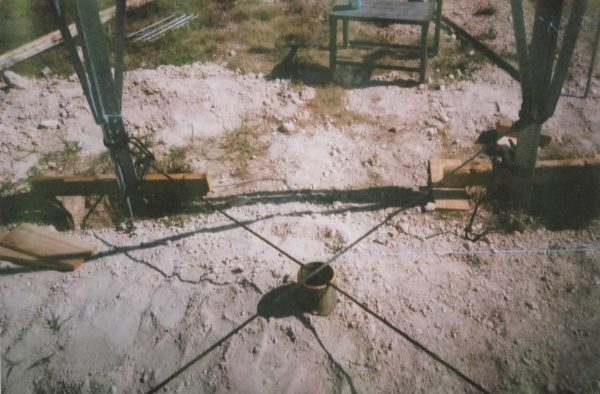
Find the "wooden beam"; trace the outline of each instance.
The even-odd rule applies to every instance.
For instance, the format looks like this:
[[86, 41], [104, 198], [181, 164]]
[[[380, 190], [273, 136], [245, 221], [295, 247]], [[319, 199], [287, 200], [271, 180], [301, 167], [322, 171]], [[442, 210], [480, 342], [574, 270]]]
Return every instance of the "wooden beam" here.
[[432, 191], [436, 210], [466, 211], [470, 210], [469, 198], [465, 188], [437, 188]]
[[[59, 30], [57, 30], [50, 33], [24, 45], [15, 49], [0, 55], [0, 70], [8, 68], [15, 64], [58, 45], [62, 42], [62, 37]], [[114, 17], [116, 12], [116, 7], [113, 6], [100, 12], [100, 19], [102, 23], [105, 23]], [[127, 0], [127, 8], [133, 8], [141, 6], [153, 0]], [[77, 31], [76, 26], [74, 23], [68, 26], [72, 36], [77, 36]]]
[[29, 224], [23, 224], [8, 232], [0, 233], [0, 258], [17, 264], [37, 268], [57, 269], [62, 271], [75, 269], [82, 264], [84, 260], [95, 254], [97, 250], [96, 246], [58, 232], [49, 230]]
[[[116, 195], [120, 194], [115, 175], [82, 176], [44, 176], [34, 177], [31, 181], [31, 189], [32, 193], [47, 196], [101, 195], [103, 194]], [[210, 189], [207, 175], [202, 173], [179, 173], [175, 174], [169, 174], [170, 179], [161, 174], [148, 174], [141, 183], [141, 191], [142, 195], [161, 194], [168, 192], [183, 194], [202, 196], [207, 194]]]
[[[560, 160], [553, 160], [537, 161], [533, 175], [533, 184], [568, 183], [575, 180], [584, 180], [588, 182], [600, 182], [600, 156], [596, 156], [591, 158], [584, 158]], [[444, 183], [444, 187], [455, 188], [488, 184], [491, 179], [491, 175], [492, 167], [490, 161], [486, 160], [471, 163], [462, 168], [454, 174], [450, 175]], [[508, 169], [497, 169], [495, 176], [495, 182], [501, 184], [506, 184], [512, 182], [513, 177]], [[444, 174], [447, 175], [453, 170], [456, 160], [448, 160], [449, 165], [444, 165]]]

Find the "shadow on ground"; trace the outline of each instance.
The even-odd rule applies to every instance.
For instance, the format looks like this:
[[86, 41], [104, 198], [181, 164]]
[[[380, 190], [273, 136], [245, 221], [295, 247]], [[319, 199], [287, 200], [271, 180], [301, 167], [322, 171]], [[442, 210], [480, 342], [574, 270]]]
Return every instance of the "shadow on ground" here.
[[257, 313], [262, 317], [267, 319], [271, 318], [280, 319], [278, 318], [294, 317], [298, 319], [302, 324], [314, 337], [320, 346], [327, 355], [334, 372], [339, 385], [341, 381], [346, 380], [352, 393], [357, 393], [352, 378], [339, 362], [334, 358], [322, 341], [315, 328], [306, 314], [299, 301], [300, 296], [298, 283], [290, 283], [273, 289], [262, 297], [258, 304]]
[[[281, 205], [298, 202], [312, 204], [326, 209], [318, 211], [319, 214], [330, 215], [348, 212], [374, 211], [394, 207], [403, 207], [409, 204], [415, 204], [426, 199], [427, 193], [402, 187], [387, 186], [353, 190], [316, 190], [306, 189], [275, 191], [261, 191], [223, 197], [207, 198], [203, 200], [184, 199], [179, 196], [164, 195], [148, 199], [137, 218], [144, 219], [160, 218], [169, 215], [185, 214], [189, 215], [205, 213], [217, 209], [226, 209], [237, 206], [268, 204]], [[24, 222], [52, 225], [59, 230], [69, 230], [74, 228], [74, 218], [56, 198], [47, 199], [25, 194], [19, 194], [0, 198], [0, 225], [7, 225]], [[303, 210], [286, 213], [267, 215], [260, 220], [281, 216], [301, 216], [318, 212], [314, 210]], [[337, 201], [348, 206], [333, 207]], [[111, 209], [107, 214], [113, 215], [115, 209]], [[230, 226], [223, 226], [222, 231], [228, 230]], [[244, 221], [246, 225], [255, 221]], [[107, 218], [109, 224], [113, 218]]]
[[[397, 64], [393, 68], [398, 70], [414, 72], [415, 67], [407, 67], [397, 63], [414, 60], [418, 58], [409, 46], [405, 50], [395, 51], [384, 48], [372, 51], [363, 55], [359, 59], [349, 60], [341, 60], [332, 82], [329, 67], [316, 63], [309, 63], [305, 61], [295, 59], [296, 54], [301, 48], [293, 45], [280, 62], [276, 64], [267, 77], [268, 80], [281, 79], [286, 79], [301, 83], [308, 86], [317, 87], [323, 87], [333, 82], [348, 88], [360, 88], [380, 86], [396, 86], [409, 88], [417, 86], [418, 82], [414, 79], [376, 80], [372, 79], [373, 74], [379, 62], [384, 59], [391, 59]], [[329, 52], [327, 47], [319, 47], [320, 51]], [[362, 46], [369, 43], [361, 43]]]

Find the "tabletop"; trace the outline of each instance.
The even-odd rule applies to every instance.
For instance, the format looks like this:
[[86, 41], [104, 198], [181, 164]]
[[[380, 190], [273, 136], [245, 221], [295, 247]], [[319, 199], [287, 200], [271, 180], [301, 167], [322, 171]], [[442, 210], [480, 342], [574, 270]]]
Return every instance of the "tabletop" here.
[[361, 8], [355, 9], [350, 8], [348, 0], [338, 0], [330, 13], [330, 17], [353, 20], [372, 21], [383, 21], [401, 23], [423, 23], [431, 20], [435, 9], [435, 3], [417, 2], [410, 2], [394, 0], [362, 0], [363, 4]]

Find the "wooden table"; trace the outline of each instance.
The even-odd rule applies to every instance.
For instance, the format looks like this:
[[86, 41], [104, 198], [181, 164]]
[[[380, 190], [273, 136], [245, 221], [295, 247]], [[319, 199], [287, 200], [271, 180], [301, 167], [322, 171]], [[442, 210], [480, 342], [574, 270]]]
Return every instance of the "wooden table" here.
[[349, 36], [349, 20], [371, 23], [394, 23], [421, 26], [421, 44], [417, 47], [420, 52], [419, 80], [420, 84], [425, 80], [428, 52], [427, 40], [429, 27], [435, 13], [437, 18], [434, 51], [436, 53], [439, 43], [439, 18], [441, 14], [442, 0], [438, 0], [437, 11], [435, 2], [409, 2], [394, 0], [363, 0], [362, 8], [352, 9], [348, 4], [348, 0], [339, 0], [329, 15], [330, 29], [330, 43], [329, 47], [330, 53], [330, 73], [332, 80], [335, 72], [337, 60], [337, 32], [338, 20], [343, 20], [343, 45], [345, 49], [350, 45]]

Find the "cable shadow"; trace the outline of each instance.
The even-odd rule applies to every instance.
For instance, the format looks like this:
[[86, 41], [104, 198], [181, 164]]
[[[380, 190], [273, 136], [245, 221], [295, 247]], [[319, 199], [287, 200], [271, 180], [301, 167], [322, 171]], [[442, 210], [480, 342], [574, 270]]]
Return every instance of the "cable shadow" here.
[[298, 287], [296, 283], [289, 283], [272, 290], [263, 296], [258, 303], [257, 310], [258, 315], [267, 319], [271, 318], [278, 319], [289, 317], [294, 317], [299, 320], [306, 329], [311, 332], [327, 356], [335, 372], [337, 377], [342, 376], [348, 383], [353, 394], [358, 393], [351, 376], [333, 356], [326, 347], [309, 318], [304, 315], [306, 312], [298, 300]]
[[[323, 215], [334, 215], [349, 212], [367, 212], [390, 208], [407, 208], [417, 205], [420, 200], [424, 200], [427, 196], [426, 192], [417, 192], [410, 189], [397, 187], [384, 187], [358, 190], [340, 191], [309, 190], [256, 192], [232, 196], [207, 199], [212, 204], [219, 209], [226, 209], [232, 206], [231, 202], [237, 198], [243, 198], [243, 205], [272, 204], [279, 205], [297, 202], [308, 202], [313, 204], [330, 206], [335, 202], [365, 205], [334, 209], [317, 212]], [[116, 246], [109, 250], [101, 252], [89, 258], [87, 262], [106, 257], [138, 250], [148, 249], [165, 245], [169, 242], [175, 242], [198, 234], [209, 233], [216, 233], [241, 228], [237, 223], [229, 223], [224, 225], [194, 230], [161, 238], [155, 240], [134, 245], [122, 246]], [[257, 219], [238, 221], [244, 225], [249, 225], [278, 217], [297, 217], [318, 213], [312, 210], [305, 210], [288, 213], [267, 215]], [[197, 207], [189, 207], [185, 213], [191, 214], [207, 211], [205, 205]]]
[[299, 320], [303, 325], [307, 329], [311, 332], [327, 356], [334, 369], [339, 382], [340, 375], [347, 381], [353, 394], [358, 393], [354, 385], [352, 378], [349, 374], [333, 356], [325, 346], [311, 322], [305, 315], [306, 312], [298, 301], [298, 287], [296, 283], [289, 283], [272, 290], [263, 296], [259, 302], [257, 308], [257, 314], [264, 318], [273, 318], [278, 319], [292, 316]]
[[352, 394], [359, 394], [350, 375], [343, 367], [333, 356], [326, 347], [319, 336], [316, 330], [310, 321], [305, 315], [299, 315], [295, 317], [297, 317], [302, 323], [313, 335], [323, 350], [327, 355], [330, 362], [334, 368], [337, 376], [336, 376], [338, 381], [341, 381], [340, 374], [346, 380], [349, 385]]
[[[220, 209], [224, 209], [241, 205], [272, 204], [279, 205], [298, 202], [327, 206], [328, 210], [317, 212], [313, 210], [298, 211], [284, 214], [275, 214], [259, 219], [263, 220], [283, 216], [299, 216], [316, 213], [327, 215], [341, 214], [347, 212], [368, 212], [391, 207], [399, 207], [407, 200], [413, 199], [415, 195], [426, 195], [426, 193], [403, 187], [390, 186], [350, 190], [302, 189], [278, 191], [262, 191], [217, 197], [208, 197], [204, 199]], [[59, 230], [73, 230], [73, 219], [70, 213], [56, 200], [41, 199], [30, 194], [19, 194], [0, 198], [0, 224], [9, 225], [14, 223], [27, 222], [53, 225]], [[167, 200], [160, 207], [155, 206], [155, 211], [148, 212], [138, 217], [150, 219], [175, 214], [196, 214], [213, 211], [199, 200], [190, 199], [180, 205], [180, 200], [174, 201], [172, 207]], [[334, 202], [353, 204], [351, 207], [331, 209]], [[215, 229], [211, 232], [226, 231], [236, 226], [232, 225]], [[250, 224], [255, 221], [248, 221], [244, 224]], [[176, 240], [178, 237], [165, 239]]]
[[395, 186], [380, 186], [361, 189], [342, 190], [312, 189], [302, 189], [279, 191], [259, 191], [221, 197], [206, 198], [215, 206], [224, 207], [233, 204], [243, 205], [270, 204], [279, 205], [296, 202], [330, 206], [336, 202], [344, 204], [362, 204], [362, 206], [354, 206], [344, 209], [335, 209], [328, 211], [337, 214], [350, 211], [358, 211], [397, 207], [401, 207], [408, 201], [412, 201], [416, 197], [425, 197], [427, 193], [425, 190], [415, 191], [410, 188]]
[[[131, 251], [148, 249], [163, 246], [170, 242], [175, 242], [199, 234], [218, 233], [240, 228], [240, 224], [247, 226], [258, 222], [272, 219], [278, 217], [299, 217], [316, 213], [324, 215], [335, 215], [350, 212], [370, 212], [390, 208], [407, 208], [418, 205], [418, 201], [424, 201], [427, 196], [426, 191], [414, 191], [405, 187], [387, 186], [353, 190], [314, 190], [308, 189], [277, 191], [261, 191], [223, 197], [209, 198], [205, 199], [217, 208], [224, 210], [233, 206], [244, 205], [272, 204], [281, 205], [297, 202], [308, 203], [329, 207], [326, 211], [305, 210], [267, 215], [257, 219], [242, 220], [237, 223], [229, 223], [209, 228], [197, 229], [156, 239], [151, 241], [132, 245], [116, 246], [107, 243], [94, 234], [100, 241], [112, 248], [87, 258], [86, 264], [99, 259], [120, 254], [126, 254]], [[184, 213], [191, 214], [215, 212], [211, 209], [207, 209], [206, 204], [185, 207]], [[7, 275], [28, 272], [20, 268], [1, 270], [0, 275]], [[349, 207], [329, 208], [336, 202], [353, 205]], [[241, 205], [236, 203], [239, 199], [243, 200]]]
[[50, 271], [56, 271], [56, 270], [46, 267], [10, 267], [2, 267], [4, 268], [0, 268], [0, 276], [7, 276], [25, 273], [43, 272]]

